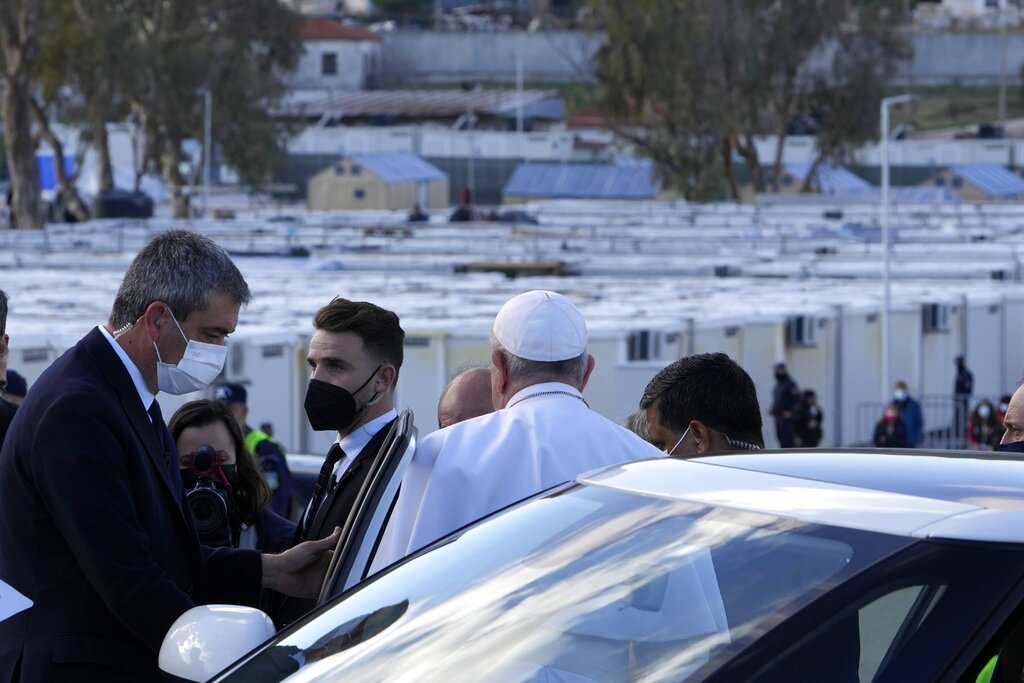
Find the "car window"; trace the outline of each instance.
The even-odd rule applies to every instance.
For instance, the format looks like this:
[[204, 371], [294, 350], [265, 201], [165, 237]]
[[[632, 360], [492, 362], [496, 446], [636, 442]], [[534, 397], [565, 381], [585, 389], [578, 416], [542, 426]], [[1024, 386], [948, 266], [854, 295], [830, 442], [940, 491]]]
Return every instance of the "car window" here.
[[1001, 641], [991, 641], [997, 629], [1005, 639], [1007, 618], [1017, 619], [1022, 568], [1021, 549], [1009, 546], [930, 541], [915, 544], [853, 577], [773, 629], [723, 665], [712, 680], [769, 683], [777, 681], [816, 680], [844, 683], [893, 682], [911, 680], [973, 680], [996, 652], [1019, 672], [1018, 660], [1009, 661]]
[[575, 486], [526, 503], [486, 523], [468, 528], [443, 544], [357, 587], [327, 609], [283, 632], [264, 649], [236, 667], [227, 680], [319, 680], [336, 676], [349, 680], [652, 681], [679, 680], [702, 668], [714, 652], [751, 639], [829, 590], [836, 583], [908, 544], [908, 540], [861, 531], [835, 529], [762, 515], [646, 497], [595, 487]]
[[872, 681], [880, 669], [887, 655], [895, 643], [902, 628], [912, 629], [914, 624], [909, 621], [916, 610], [921, 618], [925, 617], [942, 593], [943, 586], [914, 585], [891, 591], [872, 601], [859, 610], [858, 618], [860, 635], [860, 663], [858, 670], [860, 681]]

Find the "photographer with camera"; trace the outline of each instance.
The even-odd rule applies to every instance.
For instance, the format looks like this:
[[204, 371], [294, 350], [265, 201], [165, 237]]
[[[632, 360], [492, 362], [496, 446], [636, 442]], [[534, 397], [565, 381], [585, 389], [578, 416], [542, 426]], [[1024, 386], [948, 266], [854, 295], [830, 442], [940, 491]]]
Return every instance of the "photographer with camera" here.
[[184, 404], [171, 417], [168, 426], [178, 450], [180, 471], [188, 505], [192, 513], [201, 543], [208, 546], [255, 549], [265, 552], [279, 552], [290, 546], [296, 525], [270, 509], [271, 493], [246, 445], [241, 431], [229, 407], [218, 400], [198, 400]]

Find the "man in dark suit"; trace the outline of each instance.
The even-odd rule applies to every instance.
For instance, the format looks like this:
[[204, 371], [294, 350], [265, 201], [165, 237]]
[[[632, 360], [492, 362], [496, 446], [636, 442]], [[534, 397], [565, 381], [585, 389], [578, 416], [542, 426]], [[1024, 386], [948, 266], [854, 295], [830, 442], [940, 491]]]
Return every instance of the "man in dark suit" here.
[[281, 555], [260, 555], [257, 551], [201, 548], [183, 496], [175, 447], [154, 397], [160, 391], [181, 394], [203, 388], [221, 371], [227, 336], [235, 330], [240, 306], [249, 300], [249, 288], [227, 254], [210, 239], [189, 231], [170, 231], [157, 236], [133, 260], [118, 291], [108, 325], [95, 328], [43, 372], [21, 406], [0, 454], [0, 578], [35, 603], [26, 610], [0, 623], [0, 681], [157, 681], [157, 651], [171, 623], [192, 606], [210, 601], [257, 605], [261, 586], [301, 596], [316, 595], [329, 559], [329, 542], [304, 544]]
[[4, 443], [6, 434], [13, 419], [17, 406], [3, 398], [7, 382], [6, 378], [9, 349], [9, 339], [6, 333], [6, 322], [8, 310], [8, 297], [4, 291], [0, 289], [0, 447]]
[[[344, 522], [371, 467], [397, 417], [394, 405], [394, 390], [403, 359], [404, 337], [397, 315], [368, 302], [356, 302], [337, 297], [314, 315], [315, 332], [311, 340], [307, 359], [312, 372], [305, 402], [307, 416], [314, 430], [332, 430], [337, 432], [337, 440], [328, 453], [312, 495], [298, 524], [295, 540], [319, 539]], [[287, 599], [275, 615], [279, 623], [289, 623], [313, 607], [312, 601]]]

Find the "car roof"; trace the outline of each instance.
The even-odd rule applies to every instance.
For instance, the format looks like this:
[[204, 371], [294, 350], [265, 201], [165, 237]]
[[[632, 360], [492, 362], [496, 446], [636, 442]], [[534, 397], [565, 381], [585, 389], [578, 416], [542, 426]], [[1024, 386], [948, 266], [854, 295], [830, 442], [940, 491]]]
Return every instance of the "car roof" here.
[[812, 449], [763, 451], [704, 456], [696, 459], [701, 462], [843, 484], [865, 488], [1009, 510], [1024, 509], [1024, 459], [996, 453], [984, 454], [967, 451], [918, 450], [888, 451], [873, 449]]
[[[866, 451], [822, 451], [804, 452], [790, 451], [718, 456], [695, 459], [660, 458], [629, 463], [580, 475], [576, 481], [585, 485], [616, 489], [631, 493], [758, 512], [803, 521], [910, 537], [1024, 543], [1024, 461], [945, 456], [934, 453], [908, 455]], [[911, 486], [904, 481], [917, 473], [927, 484]]]

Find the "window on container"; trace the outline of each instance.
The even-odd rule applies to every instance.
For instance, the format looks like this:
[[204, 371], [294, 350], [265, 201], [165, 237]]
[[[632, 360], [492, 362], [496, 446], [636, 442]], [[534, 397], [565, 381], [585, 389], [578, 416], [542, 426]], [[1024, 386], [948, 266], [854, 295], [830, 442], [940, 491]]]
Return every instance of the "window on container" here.
[[356, 188], [355, 190], [354, 188], [354, 197], [357, 199], [361, 199], [365, 198], [365, 193], [364, 189], [360, 188]]

